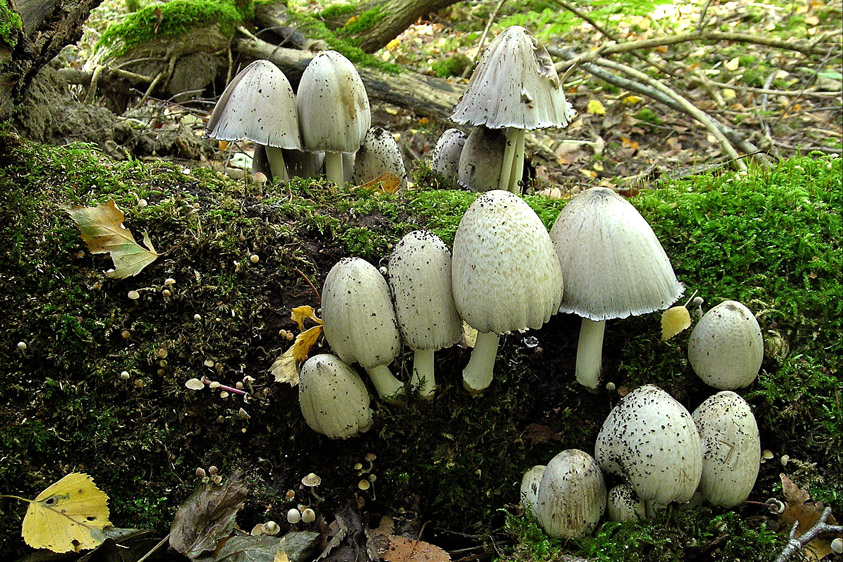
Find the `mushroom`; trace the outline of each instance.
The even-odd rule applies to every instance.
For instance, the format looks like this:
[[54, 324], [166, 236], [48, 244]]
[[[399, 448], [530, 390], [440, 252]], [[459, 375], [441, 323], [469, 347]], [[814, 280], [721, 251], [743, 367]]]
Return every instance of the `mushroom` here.
[[583, 317], [576, 361], [576, 379], [593, 392], [597, 389], [599, 381], [605, 320], [643, 314], [666, 308], [680, 297], [684, 289], [676, 278], [667, 255], [647, 222], [630, 203], [608, 188], [590, 188], [574, 197], [560, 213], [550, 232], [563, 272], [565, 292], [559, 312], [573, 313]]
[[356, 184], [362, 184], [375, 179], [385, 173], [390, 173], [401, 179], [401, 186], [405, 188], [407, 176], [401, 151], [395, 139], [391, 133], [382, 127], [372, 127], [366, 134], [362, 145], [356, 153], [353, 169], [352, 181]]
[[450, 182], [454, 181], [457, 175], [458, 166], [461, 152], [468, 136], [461, 130], [454, 128], [450, 128], [443, 132], [438, 140], [433, 152], [432, 163], [433, 171], [442, 176]]
[[570, 538], [583, 537], [591, 533], [595, 528], [606, 507], [607, 493], [602, 473], [594, 458], [582, 450], [570, 449], [557, 454], [548, 464], [542, 476], [537, 498], [537, 513], [539, 522], [547, 534], [554, 538]]
[[281, 149], [300, 149], [299, 124], [295, 96], [289, 82], [283, 72], [271, 62], [264, 60], [256, 60], [239, 72], [224, 90], [212, 112], [206, 128], [208, 137], [229, 141], [247, 139], [264, 146], [273, 177], [285, 181], [289, 179]]
[[457, 309], [464, 320], [479, 333], [469, 362], [463, 371], [464, 387], [473, 393], [477, 393], [488, 387], [491, 382], [499, 335], [515, 330], [538, 329], [558, 310], [563, 292], [561, 268], [546, 228], [533, 210], [518, 196], [504, 190], [491, 190], [480, 195], [470, 206], [461, 219], [455, 235], [452, 263], [452, 288]]
[[645, 385], [630, 392], [611, 410], [598, 435], [595, 447], [595, 456], [601, 468], [608, 473], [616, 474], [624, 478], [647, 507], [647, 515], [651, 515], [653, 504], [664, 506], [673, 501], [683, 503], [690, 500], [700, 481], [702, 470], [702, 448], [700, 438], [690, 413], [677, 401], [661, 388], [651, 385]]
[[426, 231], [413, 231], [404, 236], [394, 249], [388, 260], [388, 281], [393, 297], [396, 316], [402, 339], [414, 352], [411, 386], [418, 388], [420, 397], [431, 398], [435, 390], [434, 351], [457, 344], [462, 334], [462, 321], [456, 308], [451, 287], [451, 255], [445, 243], [436, 236]]
[[458, 184], [472, 191], [483, 192], [502, 187], [500, 170], [506, 146], [506, 139], [504, 134], [501, 130], [491, 129], [481, 125], [474, 128], [465, 142], [458, 161], [457, 174]]
[[329, 180], [341, 186], [345, 179], [343, 167], [342, 154], [356, 152], [361, 145], [371, 125], [371, 114], [368, 97], [363, 83], [353, 64], [337, 51], [325, 50], [316, 55], [304, 70], [299, 84], [297, 98], [302, 143], [306, 151], [325, 151], [326, 174]]
[[513, 26], [503, 31], [489, 46], [471, 77], [466, 90], [450, 118], [458, 124], [484, 125], [494, 129], [506, 129], [506, 151], [501, 165], [500, 188], [519, 193], [524, 161], [524, 145], [526, 130], [541, 128], [566, 126], [575, 114], [566, 100], [552, 60], [543, 45], [523, 27]]
[[607, 503], [609, 519], [616, 522], [641, 520], [646, 518], [646, 505], [638, 498], [633, 489], [628, 483], [622, 483], [615, 486], [609, 491]]
[[357, 373], [335, 356], [328, 354], [320, 354], [309, 358], [303, 365], [300, 373], [299, 396], [300, 407], [305, 421], [310, 428], [332, 439], [345, 439], [366, 431], [372, 426], [372, 417], [369, 396], [364, 383]]
[[692, 331], [688, 344], [688, 359], [695, 373], [708, 385], [721, 390], [731, 390], [746, 387], [754, 381], [762, 364], [764, 353], [763, 339], [760, 327], [752, 312], [740, 302], [727, 300], [714, 307], [704, 314]]
[[325, 280], [322, 296], [322, 315], [324, 335], [334, 352], [346, 363], [357, 362], [367, 371], [380, 398], [388, 402], [396, 402], [399, 394], [403, 392], [403, 383], [394, 377], [387, 366], [400, 352], [400, 337], [387, 282], [376, 267], [360, 258], [344, 258], [332, 267]]
[[538, 517], [538, 494], [542, 477], [547, 467], [546, 465], [535, 465], [526, 471], [522, 478], [520, 489], [520, 503], [533, 517]]
[[746, 500], [754, 486], [760, 467], [761, 452], [759, 432], [756, 420], [749, 406], [742, 397], [731, 391], [721, 391], [702, 402], [692, 415], [701, 438], [703, 455], [702, 472], [699, 489], [705, 499], [719, 507], [732, 508]]
[[317, 494], [315, 488], [321, 485], [321, 478], [316, 474], [311, 472], [302, 478], [301, 483], [305, 486], [309, 488], [315, 499], [320, 500], [325, 500]]

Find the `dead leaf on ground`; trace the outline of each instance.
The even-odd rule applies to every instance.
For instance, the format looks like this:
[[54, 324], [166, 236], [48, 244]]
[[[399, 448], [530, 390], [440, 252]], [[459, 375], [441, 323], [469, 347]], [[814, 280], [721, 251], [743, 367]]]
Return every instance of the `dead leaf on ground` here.
[[323, 322], [317, 317], [314, 309], [308, 305], [304, 305], [302, 306], [296, 307], [291, 310], [291, 319], [296, 322], [300, 331], [305, 331], [304, 320], [310, 319], [320, 326]]
[[684, 305], [678, 305], [665, 310], [662, 315], [661, 324], [661, 341], [667, 341], [691, 326], [691, 320], [690, 313]]
[[358, 187], [374, 192], [394, 194], [400, 189], [402, 182], [397, 176], [389, 172], [385, 172], [374, 179], [359, 186]]
[[418, 540], [395, 535], [374, 534], [374, 541], [377, 549], [377, 553], [384, 562], [450, 562], [450, 556], [444, 549], [426, 542]]
[[299, 376], [299, 372], [296, 359], [293, 354], [294, 350], [293, 345], [274, 361], [269, 370], [274, 377], [276, 382], [283, 383], [287, 383], [294, 387], [298, 385], [300, 381]]
[[546, 443], [553, 441], [557, 441], [561, 439], [561, 434], [553, 430], [548, 426], [534, 423], [532, 423], [527, 426], [524, 438], [534, 444]]
[[[814, 526], [819, 521], [825, 506], [820, 502], [811, 502], [809, 493], [790, 480], [783, 472], [780, 476], [786, 504], [785, 510], [779, 517], [779, 523], [788, 533], [798, 521], [795, 537], [799, 537]], [[832, 553], [830, 540], [822, 537], [818, 537], [807, 544], [804, 549], [805, 555], [813, 560], [820, 560]], [[826, 522], [831, 525], [837, 525], [834, 517], [830, 515]]]

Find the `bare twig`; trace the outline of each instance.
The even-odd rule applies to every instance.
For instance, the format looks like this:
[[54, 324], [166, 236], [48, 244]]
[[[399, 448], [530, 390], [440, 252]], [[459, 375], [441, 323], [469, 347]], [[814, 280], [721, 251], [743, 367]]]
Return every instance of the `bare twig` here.
[[487, 22], [478, 44], [477, 51], [472, 59], [472, 64], [467, 67], [463, 73], [462, 77], [467, 78], [471, 73], [482, 54], [484, 45], [485, 42], [491, 27], [496, 18], [499, 11], [505, 2], [507, 0], [498, 0], [498, 1]]
[[809, 543], [820, 535], [834, 533], [839, 534], [843, 534], [843, 526], [839, 525], [828, 525], [827, 520], [831, 512], [831, 507], [826, 507], [816, 524], [798, 537], [795, 536], [799, 522], [795, 522], [790, 532], [788, 544], [778, 557], [775, 562], [785, 562], [790, 559], [793, 555], [800, 551]]
[[799, 91], [781, 90], [764, 88], [760, 88], [737, 84], [731, 84], [708, 79], [709, 83], [720, 88], [728, 88], [741, 91], [778, 96], [782, 96], [828, 98], [840, 98], [841, 92]]
[[145, 555], [140, 558], [137, 562], [144, 562], [160, 548], [168, 542], [170, 535], [171, 534], [167, 534], [166, 536], [148, 551]]

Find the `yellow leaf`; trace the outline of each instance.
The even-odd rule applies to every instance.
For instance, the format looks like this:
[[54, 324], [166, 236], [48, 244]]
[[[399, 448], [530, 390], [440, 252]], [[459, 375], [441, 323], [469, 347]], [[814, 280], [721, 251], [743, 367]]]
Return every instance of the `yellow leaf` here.
[[740, 66], [740, 61], [739, 57], [734, 57], [734, 58], [724, 63], [725, 68], [731, 71], [733, 71], [737, 70]]
[[400, 41], [396, 38], [387, 43], [386, 48], [387, 50], [392, 51], [396, 49], [400, 44]]
[[279, 548], [276, 552], [273, 559], [273, 562], [289, 562], [289, 558], [286, 552], [282, 550]]
[[633, 95], [627, 95], [623, 100], [624, 104], [632, 105], [637, 104], [643, 101], [643, 98], [639, 96]]
[[310, 350], [317, 341], [322, 332], [322, 326], [319, 325], [302, 332], [297, 336], [292, 348], [292, 353], [295, 360], [300, 361], [306, 360]]
[[463, 320], [463, 325], [462, 338], [464, 346], [472, 349], [475, 345], [478, 334], [477, 330], [469, 325]]
[[58, 553], [91, 549], [102, 543], [105, 538], [101, 529], [112, 524], [108, 521], [109, 511], [107, 506], [108, 496], [96, 487], [91, 477], [83, 473], [71, 473], [54, 483], [38, 495], [29, 505], [22, 525], [22, 535], [26, 543], [33, 548], [45, 548]]
[[688, 328], [691, 324], [691, 320], [689, 312], [685, 306], [681, 305], [670, 308], [663, 313], [661, 322], [662, 328], [662, 341], [666, 341]]
[[114, 270], [107, 273], [108, 277], [120, 279], [136, 275], [159, 256], [152, 244], [147, 233], [142, 236], [147, 249], [136, 242], [130, 230], [123, 226], [124, 214], [116, 205], [112, 199], [108, 203], [92, 207], [71, 206], [67, 211], [80, 228], [82, 239], [93, 254], [109, 253], [114, 263]]
[[819, 24], [820, 22], [819, 18], [815, 15], [811, 15], [804, 18], [803, 21], [806, 25], [815, 26]]
[[632, 148], [630, 149], [637, 150], [639, 147], [639, 143], [630, 139], [626, 137], [621, 136], [622, 145], [627, 148]]
[[358, 187], [375, 192], [388, 193], [395, 193], [401, 188], [401, 179], [389, 172], [385, 172], [374, 179], [359, 186]]
[[727, 101], [731, 101], [735, 99], [736, 97], [736, 92], [734, 89], [728, 88], [724, 88], [722, 91], [722, 95], [724, 100]]
[[293, 387], [299, 384], [299, 372], [296, 359], [293, 356], [293, 345], [287, 350], [270, 366], [270, 373], [275, 377], [275, 381], [281, 383], [288, 383]]
[[597, 115], [603, 115], [607, 112], [604, 106], [598, 99], [593, 99], [588, 102], [587, 107], [587, 113]]
[[297, 323], [299, 330], [304, 331], [304, 320], [308, 318], [321, 325], [322, 321], [316, 316], [313, 308], [307, 305], [292, 308], [291, 315], [291, 319]]

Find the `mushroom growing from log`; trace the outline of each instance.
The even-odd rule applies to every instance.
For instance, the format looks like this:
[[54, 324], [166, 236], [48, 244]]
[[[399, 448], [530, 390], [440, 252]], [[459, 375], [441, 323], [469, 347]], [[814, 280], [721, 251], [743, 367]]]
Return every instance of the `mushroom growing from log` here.
[[445, 243], [432, 233], [425, 231], [413, 231], [404, 236], [390, 255], [388, 262], [388, 281], [392, 292], [398, 324], [403, 341], [414, 351], [413, 372], [410, 385], [418, 389], [421, 398], [432, 398], [435, 388], [434, 351], [456, 344], [462, 336], [462, 321], [456, 308], [451, 287], [451, 255]]
[[582, 319], [576, 362], [576, 379], [593, 392], [597, 389], [600, 375], [605, 320], [643, 314], [666, 308], [681, 296], [684, 289], [677, 279], [665, 252], [648, 223], [631, 204], [610, 189], [595, 187], [576, 195], [560, 213], [550, 232], [563, 272], [565, 290], [560, 311], [580, 315]]
[[542, 475], [537, 498], [537, 513], [539, 522], [547, 534], [554, 538], [574, 538], [588, 536], [595, 528], [606, 507], [607, 492], [602, 473], [595, 459], [583, 451], [575, 449], [569, 449], [557, 454], [548, 464]]
[[523, 27], [513, 26], [501, 32], [488, 47], [469, 81], [466, 91], [455, 108], [451, 118], [457, 124], [483, 125], [493, 129], [506, 129], [506, 149], [501, 166], [499, 188], [520, 194], [519, 182], [523, 173], [525, 135], [527, 130], [566, 126], [575, 114], [566, 99], [551, 57], [541, 43]]
[[472, 393], [479, 393], [491, 383], [500, 334], [539, 328], [557, 311], [563, 295], [562, 274], [558, 259], [547, 231], [537, 214], [518, 196], [504, 190], [492, 190], [482, 194], [473, 202], [460, 220], [453, 245], [452, 272], [452, 285], [456, 307], [463, 319], [479, 332], [469, 362], [463, 371], [464, 386]]
[[303, 365], [300, 373], [299, 396], [300, 407], [305, 421], [310, 428], [332, 439], [346, 439], [368, 430], [373, 425], [368, 391], [359, 375], [337, 357], [329, 354], [320, 354], [309, 358]]
[[264, 60], [256, 60], [240, 71], [227, 86], [216, 104], [206, 127], [208, 136], [219, 140], [232, 141], [247, 139], [264, 146], [273, 177], [285, 181], [289, 179], [281, 149], [301, 149], [296, 99], [291, 86], [284, 73], [271, 62]]

